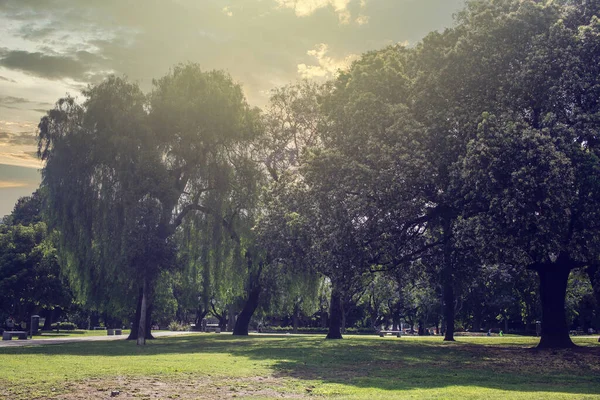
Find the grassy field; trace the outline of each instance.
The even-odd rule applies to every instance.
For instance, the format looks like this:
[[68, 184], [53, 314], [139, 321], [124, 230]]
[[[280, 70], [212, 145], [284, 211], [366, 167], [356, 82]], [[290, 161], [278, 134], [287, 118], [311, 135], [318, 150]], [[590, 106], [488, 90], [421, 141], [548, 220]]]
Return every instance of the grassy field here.
[[600, 346], [595, 338], [573, 338], [581, 348], [565, 351], [539, 351], [531, 348], [536, 342], [534, 338], [506, 337], [460, 337], [456, 343], [444, 343], [435, 337], [412, 338], [349, 336], [341, 341], [325, 341], [322, 336], [259, 335], [243, 338], [214, 334], [194, 335], [155, 339], [143, 348], [126, 341], [76, 343], [44, 346], [0, 348], [0, 398], [15, 399], [109, 399], [113, 393], [117, 399], [262, 398], [324, 398], [357, 399], [436, 398], [461, 399], [478, 398], [501, 399], [600, 399]]

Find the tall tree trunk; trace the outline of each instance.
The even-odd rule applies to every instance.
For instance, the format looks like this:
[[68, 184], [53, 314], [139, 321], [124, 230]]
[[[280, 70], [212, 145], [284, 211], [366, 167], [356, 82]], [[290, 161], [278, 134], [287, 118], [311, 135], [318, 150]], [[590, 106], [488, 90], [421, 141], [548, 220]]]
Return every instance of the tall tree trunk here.
[[145, 332], [147, 317], [147, 304], [148, 290], [147, 279], [145, 276], [144, 278], [142, 290], [142, 298], [140, 310], [140, 319], [138, 327], [137, 345], [146, 345], [146, 330]]
[[443, 341], [454, 341], [455, 324], [455, 312], [454, 275], [453, 248], [452, 241], [452, 224], [451, 209], [448, 208], [442, 212], [441, 221], [441, 226], [443, 233], [443, 247], [442, 270], [442, 284], [443, 306], [443, 319], [445, 324], [444, 337]]
[[455, 309], [454, 302], [455, 298], [454, 291], [454, 275], [452, 258], [451, 227], [451, 220], [448, 218], [444, 218], [443, 225], [444, 234], [443, 253], [443, 268], [442, 272], [443, 284], [444, 316], [446, 327], [444, 341], [454, 341], [454, 335]]
[[260, 285], [256, 284], [250, 291], [246, 302], [236, 321], [235, 326], [233, 331], [233, 335], [238, 336], [247, 336], [249, 332], [249, 324], [254, 313], [259, 303], [260, 294], [262, 289]]
[[[136, 310], [135, 317], [132, 325], [130, 334], [126, 340], [138, 340], [139, 324], [141, 317], [142, 288], [140, 289]], [[145, 339], [154, 339], [151, 333], [151, 318], [152, 306], [147, 307], [146, 318], [146, 330]]]
[[541, 338], [538, 348], [569, 348], [575, 346], [570, 337], [566, 318], [565, 307], [565, 301], [568, 279], [571, 270], [568, 265], [559, 259], [557, 262], [540, 265], [536, 268], [539, 277], [540, 289], [540, 295], [542, 307], [542, 329]]
[[341, 294], [337, 286], [338, 285], [333, 284], [331, 295], [330, 308], [329, 329], [326, 339], [342, 339], [342, 335], [341, 333], [343, 313], [342, 301]]
[[44, 319], [45, 317], [43, 328], [42, 326], [42, 330], [51, 330], [52, 318], [53, 310], [44, 309], [43, 311]]

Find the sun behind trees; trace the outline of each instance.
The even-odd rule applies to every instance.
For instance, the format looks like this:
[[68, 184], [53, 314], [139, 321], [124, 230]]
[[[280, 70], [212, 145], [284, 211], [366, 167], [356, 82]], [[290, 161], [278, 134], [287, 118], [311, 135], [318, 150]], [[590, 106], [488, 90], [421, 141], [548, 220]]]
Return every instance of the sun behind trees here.
[[[223, 71], [204, 72], [192, 64], [175, 66], [146, 96], [135, 84], [113, 77], [84, 91], [82, 105], [71, 98], [62, 99], [39, 123], [40, 156], [45, 162], [43, 186], [48, 196], [49, 222], [58, 231], [60, 262], [80, 298], [97, 305], [108, 299], [121, 307], [138, 308], [132, 335], [141, 345], [148, 335], [156, 281], [166, 273], [195, 281], [198, 314], [237, 315], [235, 334], [248, 334], [248, 327], [265, 294], [284, 293], [289, 276], [315, 284], [321, 276], [329, 286], [329, 338], [341, 338], [347, 312], [344, 300], [379, 286], [396, 294], [395, 319], [408, 316], [405, 293], [414, 282], [431, 282], [428, 290], [443, 304], [441, 319], [446, 340], [453, 340], [458, 299], [464, 297], [468, 279], [510, 271], [511, 279], [523, 279], [525, 268], [539, 274], [543, 320], [540, 347], [571, 347], [564, 305], [568, 280], [573, 269], [586, 268], [600, 305], [598, 271], [600, 256], [600, 143], [598, 139], [600, 106], [600, 25], [598, 1], [469, 1], [452, 29], [432, 33], [412, 48], [396, 46], [368, 53], [324, 86], [303, 83], [276, 90], [265, 113], [247, 106], [241, 88]], [[371, 320], [379, 321], [380, 300]], [[302, 296], [292, 301], [296, 313]], [[374, 280], [388, 278], [393, 286]]]

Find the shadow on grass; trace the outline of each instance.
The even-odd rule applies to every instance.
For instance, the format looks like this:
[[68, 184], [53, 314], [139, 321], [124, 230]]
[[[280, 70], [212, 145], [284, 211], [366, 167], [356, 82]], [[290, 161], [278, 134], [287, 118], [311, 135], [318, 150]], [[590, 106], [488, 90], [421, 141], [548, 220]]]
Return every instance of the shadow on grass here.
[[86, 342], [44, 346], [1, 348], [0, 354], [26, 355], [133, 356], [145, 357], [154, 355], [220, 353], [268, 362], [275, 376], [368, 388], [394, 391], [441, 388], [455, 386], [483, 387], [510, 391], [533, 392], [552, 392], [583, 395], [600, 393], [599, 367], [600, 346], [592, 345], [569, 350], [541, 351], [525, 347], [517, 342], [512, 345], [491, 345], [465, 341], [452, 343], [430, 340], [377, 339], [357, 337], [339, 341], [328, 341], [316, 336], [261, 336], [239, 337], [212, 334], [162, 338], [154, 340], [142, 348], [129, 341], [105, 342]]

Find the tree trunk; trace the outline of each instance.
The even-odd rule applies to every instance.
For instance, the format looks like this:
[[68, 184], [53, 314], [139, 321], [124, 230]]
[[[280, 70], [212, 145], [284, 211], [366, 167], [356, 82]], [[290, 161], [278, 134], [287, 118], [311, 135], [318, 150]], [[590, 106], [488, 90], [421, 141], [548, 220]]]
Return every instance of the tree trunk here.
[[540, 280], [540, 295], [542, 307], [542, 326], [541, 339], [538, 348], [570, 348], [575, 346], [570, 337], [566, 318], [565, 307], [565, 300], [570, 268], [563, 262], [558, 262], [541, 265], [536, 269]]
[[[141, 314], [142, 290], [140, 288], [136, 310], [135, 318], [132, 325], [130, 334], [126, 340], [138, 340], [139, 325]], [[154, 338], [151, 333], [151, 318], [152, 306], [147, 307], [146, 318], [146, 331], [145, 338], [149, 340]]]
[[234, 330], [233, 331], [233, 335], [238, 336], [247, 336], [249, 332], [249, 324], [254, 313], [259, 303], [259, 299], [262, 287], [258, 284], [253, 287], [249, 293], [248, 298], [245, 304], [236, 321]]
[[394, 314], [392, 317], [392, 330], [400, 330], [400, 321], [399, 317], [398, 317]]
[[227, 329], [227, 323], [228, 319], [227, 315], [227, 311], [226, 310], [218, 317], [219, 321], [218, 325], [221, 332], [225, 332]]
[[449, 260], [445, 263], [443, 272], [444, 312], [445, 332], [444, 341], [454, 341], [454, 323], [455, 319], [454, 298], [453, 269]]
[[198, 308], [196, 311], [195, 321], [194, 321], [196, 329], [197, 330], [198, 330], [202, 323], [202, 321], [206, 316], [208, 312], [208, 309], [206, 308]]
[[454, 333], [455, 311], [454, 302], [455, 298], [454, 293], [454, 276], [452, 254], [453, 250], [451, 240], [451, 218], [445, 217], [443, 221], [443, 233], [444, 237], [443, 250], [443, 265], [442, 269], [443, 287], [444, 313], [444, 317], [446, 325], [444, 341], [454, 341]]
[[145, 330], [147, 318], [147, 297], [148, 293], [147, 286], [147, 280], [145, 277], [144, 280], [142, 290], [142, 297], [140, 311], [140, 318], [139, 322], [138, 329], [137, 345], [146, 345], [146, 332]]
[[52, 315], [54, 311], [52, 310], [45, 309], [43, 313], [45, 318], [43, 328], [42, 326], [42, 330], [51, 330], [52, 319]]
[[335, 284], [334, 284], [332, 288], [330, 306], [329, 330], [326, 339], [342, 339], [341, 329], [342, 327], [343, 312], [341, 294], [339, 290]]

